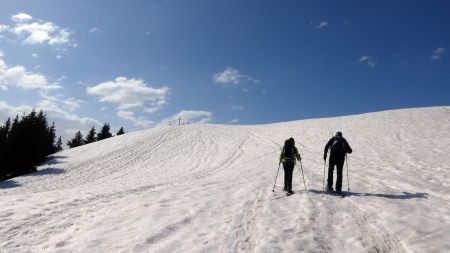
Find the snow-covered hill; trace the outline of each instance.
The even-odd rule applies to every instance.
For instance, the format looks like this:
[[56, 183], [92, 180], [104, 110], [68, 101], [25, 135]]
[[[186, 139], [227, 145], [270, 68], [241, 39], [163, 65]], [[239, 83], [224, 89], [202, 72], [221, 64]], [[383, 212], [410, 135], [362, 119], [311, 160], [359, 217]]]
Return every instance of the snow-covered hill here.
[[[0, 252], [275, 252], [450, 252], [450, 107], [429, 108], [397, 110], [343, 117], [307, 120], [256, 126], [192, 125], [165, 127], [131, 133], [58, 153], [44, 165], [38, 168], [39, 172], [0, 183]], [[322, 157], [324, 146], [333, 133], [341, 129], [355, 152], [349, 156], [350, 193], [348, 197], [321, 196], [324, 165]], [[303, 182], [299, 165], [295, 169], [293, 182], [295, 194], [287, 198], [282, 192], [283, 170], [280, 170], [275, 193], [271, 191], [277, 170], [280, 147], [288, 137], [294, 137], [303, 159], [302, 163], [308, 191], [303, 191]], [[343, 189], [347, 190], [347, 179], [344, 173]]]

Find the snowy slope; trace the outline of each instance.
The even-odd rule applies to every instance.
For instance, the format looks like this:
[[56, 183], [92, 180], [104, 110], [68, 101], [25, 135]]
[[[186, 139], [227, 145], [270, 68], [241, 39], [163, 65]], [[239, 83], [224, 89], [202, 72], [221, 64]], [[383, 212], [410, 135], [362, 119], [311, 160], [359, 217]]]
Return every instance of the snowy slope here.
[[[343, 117], [307, 120], [256, 126], [196, 125], [165, 127], [131, 133], [59, 153], [39, 168], [39, 172], [0, 183], [0, 252], [267, 252], [450, 252], [450, 107], [429, 108], [397, 110]], [[336, 130], [341, 129], [355, 152], [349, 156], [350, 196], [343, 199], [327, 195], [321, 196], [324, 164], [322, 157], [324, 145]], [[283, 173], [280, 169], [275, 194], [271, 191], [277, 169], [280, 148], [284, 139], [294, 137], [303, 159], [303, 167], [308, 191], [304, 193], [300, 167], [296, 166], [293, 182], [295, 194], [287, 198], [282, 192]], [[347, 181], [344, 173], [343, 189], [347, 191]]]

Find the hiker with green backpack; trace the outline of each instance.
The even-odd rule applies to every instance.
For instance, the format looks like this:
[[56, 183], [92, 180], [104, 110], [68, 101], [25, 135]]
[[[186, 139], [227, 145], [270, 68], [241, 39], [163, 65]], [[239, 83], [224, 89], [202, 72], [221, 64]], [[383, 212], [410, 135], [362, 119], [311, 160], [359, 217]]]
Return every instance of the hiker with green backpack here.
[[287, 195], [290, 195], [294, 193], [292, 190], [292, 180], [293, 170], [296, 163], [296, 160], [301, 161], [301, 157], [299, 153], [297, 148], [295, 146], [295, 142], [293, 138], [288, 138], [290, 139], [286, 140], [279, 158], [280, 163], [283, 163], [284, 173], [284, 186], [283, 191], [286, 191]]

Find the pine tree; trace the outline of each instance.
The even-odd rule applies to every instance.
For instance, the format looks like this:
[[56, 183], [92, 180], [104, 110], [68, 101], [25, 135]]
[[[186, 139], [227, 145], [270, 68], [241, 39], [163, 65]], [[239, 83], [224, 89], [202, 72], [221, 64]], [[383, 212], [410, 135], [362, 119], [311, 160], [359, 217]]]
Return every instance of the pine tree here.
[[98, 133], [97, 138], [98, 141], [112, 137], [112, 134], [110, 132], [110, 127], [108, 123], [105, 123], [102, 128], [100, 132]]
[[10, 118], [8, 118], [8, 119], [3, 126], [0, 126], [0, 181], [6, 175], [7, 167], [6, 168], [7, 148], [8, 135], [11, 125]]
[[84, 141], [82, 133], [79, 130], [75, 135], [75, 137], [71, 140], [67, 142], [67, 145], [70, 147], [68, 148], [72, 148], [84, 145]]
[[121, 127], [117, 133], [116, 135], [118, 136], [124, 134], [125, 133], [123, 127]]
[[96, 135], [96, 132], [94, 127], [93, 125], [91, 129], [88, 133], [86, 137], [85, 145], [86, 144], [87, 144], [97, 141], [97, 139], [95, 135]]
[[55, 145], [55, 152], [58, 152], [63, 150], [62, 145], [62, 143], [61, 136], [59, 136], [58, 140]]
[[56, 152], [58, 152], [57, 149], [57, 145], [55, 144], [56, 134], [56, 129], [54, 121], [51, 126], [47, 128], [47, 136], [45, 146], [47, 147], [46, 154], [47, 152], [46, 156], [47, 156]]

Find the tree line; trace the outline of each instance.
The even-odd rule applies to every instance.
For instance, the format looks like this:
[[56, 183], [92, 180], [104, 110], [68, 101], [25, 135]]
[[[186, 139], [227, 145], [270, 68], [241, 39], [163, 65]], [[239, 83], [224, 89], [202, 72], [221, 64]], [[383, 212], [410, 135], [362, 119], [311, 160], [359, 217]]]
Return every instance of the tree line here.
[[12, 122], [9, 117], [4, 124], [0, 128], [0, 180], [3, 180], [35, 171], [35, 166], [45, 161], [46, 157], [51, 154], [62, 150], [62, 142], [60, 136], [56, 141], [56, 131], [54, 122], [49, 126], [46, 116], [42, 110], [38, 112], [33, 110], [28, 114], [21, 117], [17, 115]]
[[[93, 125], [92, 127], [86, 136], [86, 138], [84, 138], [82, 133], [80, 132], [82, 131], [77, 131], [72, 139], [67, 142], [67, 147], [72, 148], [98, 141], [112, 137], [112, 135], [110, 131], [110, 127], [108, 123], [105, 123], [102, 127], [99, 133], [97, 134], [95, 129]], [[117, 135], [121, 135], [125, 133], [123, 128], [122, 126], [116, 134]]]
[[[36, 171], [36, 166], [44, 162], [49, 155], [63, 150], [61, 136], [56, 139], [56, 130], [54, 122], [50, 125], [45, 114], [41, 109], [38, 113], [33, 109], [28, 115], [24, 114], [20, 117], [17, 115], [12, 121], [9, 117], [2, 126], [0, 124], [0, 181], [4, 180]], [[105, 123], [99, 133], [97, 134], [93, 125], [85, 140], [80, 131], [76, 133], [74, 138], [67, 142], [67, 147], [72, 148], [112, 137], [109, 124]], [[115, 134], [120, 135], [125, 133], [123, 127]]]

